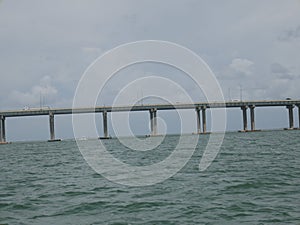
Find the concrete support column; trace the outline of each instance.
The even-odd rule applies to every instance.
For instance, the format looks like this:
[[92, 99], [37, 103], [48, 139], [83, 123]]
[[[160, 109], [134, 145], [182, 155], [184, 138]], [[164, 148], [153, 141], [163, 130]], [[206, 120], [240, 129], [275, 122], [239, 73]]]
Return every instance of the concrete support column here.
[[247, 110], [248, 106], [243, 106], [241, 107], [243, 114], [243, 130], [241, 131], [247, 131], [248, 129], [247, 114]]
[[203, 133], [206, 133], [206, 107], [204, 107], [206, 106], [202, 107], [202, 123]]
[[5, 117], [1, 115], [0, 118], [0, 142], [5, 143], [6, 141], [5, 125]]
[[287, 106], [289, 117], [289, 129], [293, 129], [294, 128], [294, 124], [293, 111], [294, 105], [289, 105]]
[[49, 118], [50, 132], [50, 140], [48, 141], [53, 141], [55, 140], [55, 136], [54, 123], [54, 115], [51, 111], [49, 114]]
[[107, 111], [103, 111], [102, 115], [103, 119], [103, 132], [104, 138], [108, 138], [108, 133], [107, 118]]
[[153, 117], [154, 123], [153, 122], [154, 127], [153, 125], [154, 135], [157, 135], [157, 109], [154, 109], [154, 119]]
[[197, 134], [200, 134], [201, 132], [201, 124], [200, 113], [200, 109], [198, 106], [196, 109], [197, 124]]
[[157, 109], [155, 108], [151, 109], [150, 110], [150, 117], [151, 131], [151, 135], [153, 136], [157, 135]]
[[0, 143], [4, 142], [1, 140], [3, 139], [2, 134], [2, 117], [0, 114]]
[[300, 105], [296, 106], [298, 107], [298, 127], [300, 130]]
[[149, 110], [150, 116], [150, 123], [151, 135], [153, 135], [153, 126], [154, 128], [153, 123], [154, 123], [153, 118], [154, 117], [152, 109]]
[[252, 105], [250, 107], [250, 112], [251, 126], [251, 131], [254, 131], [255, 129], [255, 112], [254, 111], [255, 107], [256, 106]]

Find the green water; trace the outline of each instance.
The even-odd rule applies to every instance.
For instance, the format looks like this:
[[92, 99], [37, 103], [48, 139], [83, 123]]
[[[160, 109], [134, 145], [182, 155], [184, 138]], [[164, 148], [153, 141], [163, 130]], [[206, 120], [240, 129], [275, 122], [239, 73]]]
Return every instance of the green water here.
[[[216, 159], [206, 171], [199, 173], [198, 166], [208, 136], [204, 135], [200, 136], [199, 144], [193, 156], [184, 168], [174, 176], [163, 182], [152, 186], [142, 187], [131, 187], [119, 185], [109, 181], [92, 170], [84, 160], [74, 141], [64, 141], [55, 143], [39, 142], [16, 143], [0, 146], [0, 224], [300, 224], [300, 131], [274, 131], [270, 132], [244, 133], [227, 133], [220, 152]], [[178, 136], [167, 136], [162, 147], [155, 150], [155, 155], [152, 151], [140, 152], [136, 155], [126, 149], [115, 139], [104, 141], [113, 149], [116, 156], [120, 155], [120, 159], [132, 162], [145, 163], [160, 161], [170, 153], [173, 144], [178, 140]]]

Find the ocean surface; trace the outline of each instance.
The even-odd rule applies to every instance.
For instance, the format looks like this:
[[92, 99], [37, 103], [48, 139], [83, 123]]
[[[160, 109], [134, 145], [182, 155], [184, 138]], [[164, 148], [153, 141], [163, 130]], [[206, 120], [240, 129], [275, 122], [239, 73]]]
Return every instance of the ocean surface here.
[[[300, 130], [293, 131], [275, 131], [247, 133], [226, 133], [224, 141], [218, 156], [207, 170], [200, 172], [198, 168], [200, 160], [207, 142], [209, 135], [200, 135], [197, 147], [192, 157], [181, 171], [170, 178], [154, 185], [142, 187], [131, 187], [114, 183], [94, 171], [85, 161], [74, 140], [67, 140], [53, 143], [39, 142], [14, 143], [0, 146], [0, 224], [134, 224], [300, 224]], [[103, 141], [109, 148], [114, 156], [127, 163], [134, 165], [145, 165], [161, 161], [173, 151], [174, 143], [178, 142], [179, 136], [171, 135], [166, 137], [163, 143], [155, 150], [142, 152], [132, 151], [121, 145], [117, 139]], [[86, 140], [83, 144], [87, 146], [94, 140]]]

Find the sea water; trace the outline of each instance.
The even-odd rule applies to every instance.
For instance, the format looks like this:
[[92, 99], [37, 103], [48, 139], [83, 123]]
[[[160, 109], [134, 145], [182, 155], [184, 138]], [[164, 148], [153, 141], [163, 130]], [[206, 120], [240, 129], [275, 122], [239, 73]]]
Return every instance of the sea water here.
[[[0, 224], [300, 224], [300, 130], [293, 131], [276, 131], [245, 133], [226, 133], [224, 141], [217, 157], [206, 171], [199, 172], [199, 162], [210, 135], [200, 135], [197, 147], [192, 157], [178, 173], [163, 182], [154, 185], [142, 187], [130, 187], [111, 182], [93, 170], [83, 158], [74, 140], [67, 140], [53, 143], [43, 142], [28, 142], [0, 145]], [[132, 151], [122, 145], [117, 139], [102, 140], [111, 150], [113, 155], [120, 160], [133, 165], [139, 165], [155, 163], [161, 161], [173, 151], [174, 143], [178, 142], [179, 136], [165, 136], [164, 142], [156, 149], [143, 152]], [[89, 139], [85, 144], [89, 146]]]

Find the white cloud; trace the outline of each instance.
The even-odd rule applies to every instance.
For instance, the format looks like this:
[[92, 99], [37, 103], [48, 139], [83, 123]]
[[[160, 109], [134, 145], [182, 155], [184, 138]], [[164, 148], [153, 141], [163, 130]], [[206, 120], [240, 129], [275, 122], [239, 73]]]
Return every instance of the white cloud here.
[[82, 50], [84, 53], [98, 56], [102, 53], [104, 52], [99, 48], [95, 47], [82, 47]]
[[234, 58], [229, 66], [233, 71], [243, 75], [250, 75], [252, 72], [252, 68], [254, 64], [255, 63], [247, 59], [236, 58], [235, 60]]
[[17, 90], [12, 91], [9, 98], [10, 104], [15, 105], [27, 106], [34, 107], [39, 106], [42, 104], [44, 106], [50, 104], [54, 102], [58, 94], [58, 90], [51, 84], [51, 78], [48, 76], [44, 76], [40, 81], [38, 85], [34, 85], [29, 91], [24, 91], [24, 92]]

